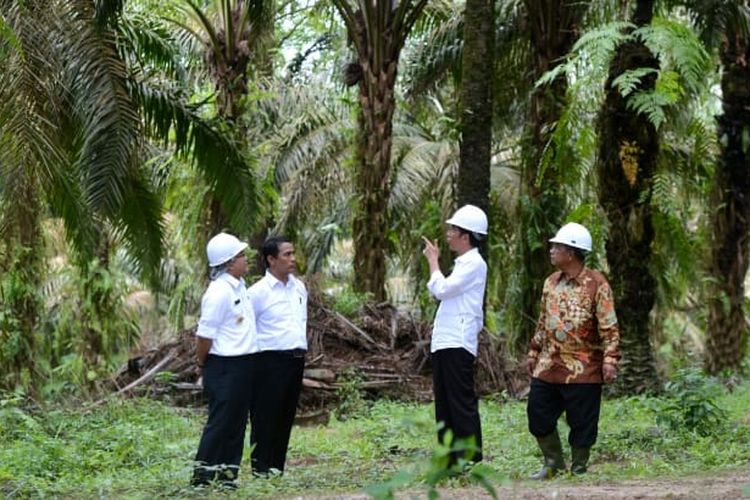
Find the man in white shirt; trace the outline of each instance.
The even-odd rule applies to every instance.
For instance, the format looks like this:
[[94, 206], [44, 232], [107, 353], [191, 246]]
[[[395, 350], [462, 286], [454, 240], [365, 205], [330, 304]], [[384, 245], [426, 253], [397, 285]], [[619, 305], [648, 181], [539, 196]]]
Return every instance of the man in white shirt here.
[[244, 438], [249, 409], [250, 368], [252, 343], [255, 338], [255, 319], [252, 305], [243, 277], [247, 273], [248, 265], [244, 252], [248, 245], [228, 233], [219, 233], [210, 240], [206, 247], [212, 280], [203, 296], [201, 304], [201, 314], [198, 325], [196, 355], [198, 367], [202, 371], [204, 392], [208, 400], [209, 412], [195, 459], [195, 465], [192, 484], [196, 486], [204, 485], [216, 480], [232, 488], [239, 471], [244, 445]]
[[474, 363], [478, 350], [478, 334], [482, 328], [484, 319], [483, 308], [487, 269], [487, 265], [478, 250], [479, 242], [486, 237], [488, 225], [486, 214], [480, 209], [472, 205], [465, 205], [459, 209], [445, 222], [449, 225], [446, 236], [449, 248], [458, 255], [452, 272], [446, 278], [440, 270], [438, 243], [425, 238], [424, 254], [429, 264], [430, 279], [427, 285], [432, 295], [441, 301], [434, 322], [431, 344], [431, 355], [436, 421], [438, 425], [438, 441], [443, 442], [446, 431], [451, 430], [454, 441], [461, 440], [467, 443], [466, 450], [457, 450], [451, 454], [449, 466], [456, 464], [459, 458], [475, 462], [482, 461], [482, 438], [477, 396], [474, 387]]
[[265, 276], [251, 287], [249, 291], [255, 313], [257, 335], [253, 347], [253, 393], [250, 410], [251, 428], [251, 443], [254, 447], [251, 455], [253, 474], [262, 477], [278, 473], [283, 473], [288, 445], [297, 405], [302, 386], [305, 353], [307, 349], [307, 293], [304, 283], [293, 275], [296, 269], [294, 246], [285, 237], [269, 237], [262, 246], [262, 258], [267, 269]]

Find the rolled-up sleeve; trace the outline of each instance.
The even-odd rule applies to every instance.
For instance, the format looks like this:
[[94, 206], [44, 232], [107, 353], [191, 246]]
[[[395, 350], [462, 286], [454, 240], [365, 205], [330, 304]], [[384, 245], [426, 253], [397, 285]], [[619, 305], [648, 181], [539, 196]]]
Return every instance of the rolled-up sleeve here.
[[229, 299], [222, 293], [206, 293], [202, 299], [201, 308], [201, 313], [196, 334], [198, 336], [209, 339], [214, 339], [218, 336], [219, 329], [223, 322], [227, 309], [227, 303]]

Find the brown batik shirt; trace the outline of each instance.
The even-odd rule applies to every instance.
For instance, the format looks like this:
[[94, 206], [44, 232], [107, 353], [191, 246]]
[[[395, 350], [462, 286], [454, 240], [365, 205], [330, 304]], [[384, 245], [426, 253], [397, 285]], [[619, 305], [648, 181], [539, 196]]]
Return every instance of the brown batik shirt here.
[[575, 278], [569, 279], [560, 271], [554, 273], [545, 280], [542, 296], [540, 316], [535, 333], [531, 341], [528, 356], [538, 359], [533, 372], [533, 377], [551, 383], [563, 384], [580, 383], [603, 383], [602, 362], [617, 364], [620, 358], [619, 343], [619, 332], [611, 287], [601, 273], [584, 267]]

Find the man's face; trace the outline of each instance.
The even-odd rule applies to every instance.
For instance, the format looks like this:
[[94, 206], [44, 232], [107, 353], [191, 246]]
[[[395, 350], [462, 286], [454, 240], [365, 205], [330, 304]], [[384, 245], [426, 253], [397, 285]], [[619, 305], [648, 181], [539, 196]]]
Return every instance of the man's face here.
[[285, 278], [290, 274], [294, 273], [296, 269], [295, 251], [293, 245], [287, 241], [279, 245], [278, 257], [268, 256], [269, 271], [276, 276], [281, 278]]
[[468, 234], [463, 233], [456, 227], [452, 225], [449, 225], [446, 231], [446, 240], [451, 251], [456, 252], [460, 250], [460, 246], [463, 238], [468, 238]]
[[550, 248], [550, 260], [551, 264], [557, 268], [560, 268], [570, 263], [574, 257], [573, 253], [571, 249], [565, 245], [557, 243], [553, 243]]
[[238, 278], [244, 276], [248, 271], [248, 263], [247, 258], [244, 251], [243, 251], [232, 259], [232, 260], [227, 266], [226, 271], [233, 276]]

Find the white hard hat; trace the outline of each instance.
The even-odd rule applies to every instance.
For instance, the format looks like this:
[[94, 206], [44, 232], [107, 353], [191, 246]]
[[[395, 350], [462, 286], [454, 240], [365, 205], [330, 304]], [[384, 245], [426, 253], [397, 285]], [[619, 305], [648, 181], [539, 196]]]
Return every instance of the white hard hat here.
[[558, 243], [586, 251], [592, 251], [592, 238], [590, 233], [583, 225], [576, 223], [568, 223], [561, 227], [553, 238], [548, 241], [552, 243]]
[[464, 205], [455, 212], [451, 218], [446, 221], [446, 223], [459, 227], [468, 231], [483, 235], [487, 235], [488, 224], [488, 220], [484, 211], [473, 205]]
[[241, 241], [236, 237], [230, 234], [224, 233], [220, 233], [211, 238], [207, 245], [206, 249], [209, 265], [211, 267], [218, 266], [230, 260], [248, 247], [247, 243]]

